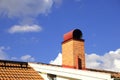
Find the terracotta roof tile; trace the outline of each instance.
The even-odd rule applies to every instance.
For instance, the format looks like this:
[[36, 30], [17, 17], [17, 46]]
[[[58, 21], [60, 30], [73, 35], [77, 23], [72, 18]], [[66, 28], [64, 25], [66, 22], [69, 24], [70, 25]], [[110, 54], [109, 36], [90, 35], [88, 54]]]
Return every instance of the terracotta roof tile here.
[[33, 68], [29, 66], [27, 62], [22, 62], [12, 61], [0, 60], [0, 80], [18, 80], [16, 79], [21, 80], [45, 80], [39, 75], [40, 74], [36, 72]]

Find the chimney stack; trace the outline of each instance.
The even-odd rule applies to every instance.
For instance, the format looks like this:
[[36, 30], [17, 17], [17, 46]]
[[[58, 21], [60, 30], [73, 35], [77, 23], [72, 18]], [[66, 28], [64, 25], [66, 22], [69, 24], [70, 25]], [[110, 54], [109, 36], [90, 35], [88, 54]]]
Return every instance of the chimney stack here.
[[65, 34], [64, 33], [64, 37], [63, 35], [64, 41], [62, 43], [62, 67], [72, 68], [77, 69], [85, 69], [85, 59], [84, 44], [84, 39], [82, 39], [82, 33], [79, 29], [75, 29], [71, 31]]

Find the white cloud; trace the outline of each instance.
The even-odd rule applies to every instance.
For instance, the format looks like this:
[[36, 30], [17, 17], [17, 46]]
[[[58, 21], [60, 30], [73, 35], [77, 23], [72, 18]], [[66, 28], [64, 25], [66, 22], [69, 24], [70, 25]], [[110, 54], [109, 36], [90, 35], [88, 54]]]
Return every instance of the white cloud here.
[[11, 1], [7, 0], [0, 0], [0, 14], [7, 15], [9, 17], [21, 17], [32, 16], [36, 16], [40, 14], [47, 14], [50, 10], [53, 4], [53, 0], [21, 0], [23, 1], [19, 0], [9, 0]]
[[[96, 56], [91, 56], [94, 54], [88, 54], [90, 55], [86, 54], [86, 59], [87, 67], [92, 68], [102, 69], [116, 71], [120, 71], [120, 49], [115, 50], [117, 51], [111, 51], [107, 53], [102, 56], [96, 54]], [[93, 64], [95, 63], [98, 65]], [[92, 60], [93, 59], [95, 60]]]
[[50, 63], [51, 64], [57, 65], [61, 65], [62, 63], [62, 54], [60, 52], [57, 57], [56, 56], [55, 60], [51, 60]]
[[10, 61], [11, 60], [18, 60], [18, 58], [16, 57], [11, 57]]
[[35, 61], [35, 58], [30, 55], [25, 55], [20, 58], [22, 61]]
[[35, 17], [41, 14], [46, 14], [50, 12], [53, 5], [59, 2], [61, 2], [61, 0], [9, 0], [11, 1], [7, 0], [0, 0], [0, 14], [3, 15], [10, 17], [17, 17], [21, 18], [22, 17], [31, 17], [29, 16], [34, 17]]
[[58, 7], [62, 4], [62, 0], [53, 0], [56, 6], [57, 7]]
[[11, 18], [14, 18], [18, 20], [19, 24], [32, 24], [36, 23], [36, 17], [38, 17], [40, 15], [48, 15], [48, 13], [50, 13], [53, 6], [55, 5], [59, 5], [62, 1], [63, 0], [0, 0], [0, 16]]
[[[6, 17], [10, 18], [17, 19], [16, 21], [18, 21], [18, 23], [23, 25], [27, 24], [31, 25], [32, 24], [38, 23], [36, 21], [36, 17], [38, 17], [40, 15], [48, 15], [48, 13], [50, 13], [52, 8], [54, 5], [58, 5], [62, 3], [62, 0], [0, 0], [0, 16]], [[40, 27], [36, 27], [32, 30], [30, 29], [33, 27], [21, 27], [18, 25], [16, 25], [12, 27], [9, 32], [11, 33], [18, 32], [33, 32], [33, 31], [36, 32], [40, 30], [42, 28]], [[23, 30], [25, 29], [27, 28], [27, 30]], [[34, 26], [36, 26], [35, 24]]]
[[0, 49], [0, 59], [8, 59], [8, 57], [5, 51], [3, 50], [7, 49], [3, 46], [1, 46]]
[[86, 62], [87, 62], [86, 66], [89, 67], [94, 68], [98, 68], [100, 65], [100, 63], [98, 63], [100, 59], [100, 56], [95, 54], [93, 54], [87, 55], [86, 53]]
[[[105, 54], [101, 56], [94, 53], [90, 54], [86, 54], [86, 66], [87, 68], [100, 69], [108, 70], [113, 71], [117, 71], [118, 72], [119, 71], [120, 73], [120, 49], [115, 50], [117, 51], [111, 51], [107, 53], [105, 53]], [[53, 64], [58, 65], [62, 65], [62, 54], [59, 53], [55, 60], [51, 60], [50, 63]]]
[[35, 61], [35, 58], [28, 54], [26, 55], [24, 55], [20, 57], [11, 57], [10, 60], [19, 61], [27, 61], [25, 62], [33, 61], [31, 62]]
[[10, 33], [17, 33], [30, 32], [38, 32], [42, 30], [42, 28], [40, 26], [36, 25], [28, 26], [30, 25], [24, 25], [22, 26], [18, 25], [14, 25], [16, 26], [12, 26], [8, 31]]
[[120, 59], [115, 59], [114, 62], [115, 68], [119, 69], [120, 72]]
[[0, 46], [0, 60], [15, 60], [15, 61], [19, 60], [20, 62], [20, 60], [25, 61], [35, 61], [35, 58], [28, 54], [20, 57], [21, 58], [13, 57], [8, 57], [8, 56], [5, 50], [9, 50], [11, 48], [9, 47]]

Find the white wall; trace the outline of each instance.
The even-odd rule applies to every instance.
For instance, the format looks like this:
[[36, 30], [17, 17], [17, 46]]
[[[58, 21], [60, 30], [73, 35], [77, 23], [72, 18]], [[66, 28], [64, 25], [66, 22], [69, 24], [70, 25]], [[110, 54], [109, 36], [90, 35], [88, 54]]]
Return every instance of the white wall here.
[[36, 71], [41, 72], [41, 76], [47, 80], [47, 76], [46, 78], [47, 73], [50, 74], [57, 75], [57, 78], [55, 79], [60, 80], [113, 80], [111, 78], [111, 74], [104, 73], [96, 72], [91, 71], [83, 70], [72, 69], [66, 68], [55, 66], [48, 65], [42, 64], [33, 63], [29, 63], [30, 66], [33, 67]]

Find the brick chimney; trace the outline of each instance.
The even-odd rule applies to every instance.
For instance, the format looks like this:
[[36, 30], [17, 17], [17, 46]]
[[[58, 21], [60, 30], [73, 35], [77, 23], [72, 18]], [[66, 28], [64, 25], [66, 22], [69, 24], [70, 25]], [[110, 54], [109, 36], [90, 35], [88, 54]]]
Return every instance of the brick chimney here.
[[63, 39], [64, 37], [64, 41], [62, 43], [62, 67], [72, 68], [79, 69], [85, 69], [85, 60], [84, 45], [84, 39], [82, 39], [82, 32], [78, 29], [74, 29], [76, 30], [73, 30], [65, 34], [64, 33]]

